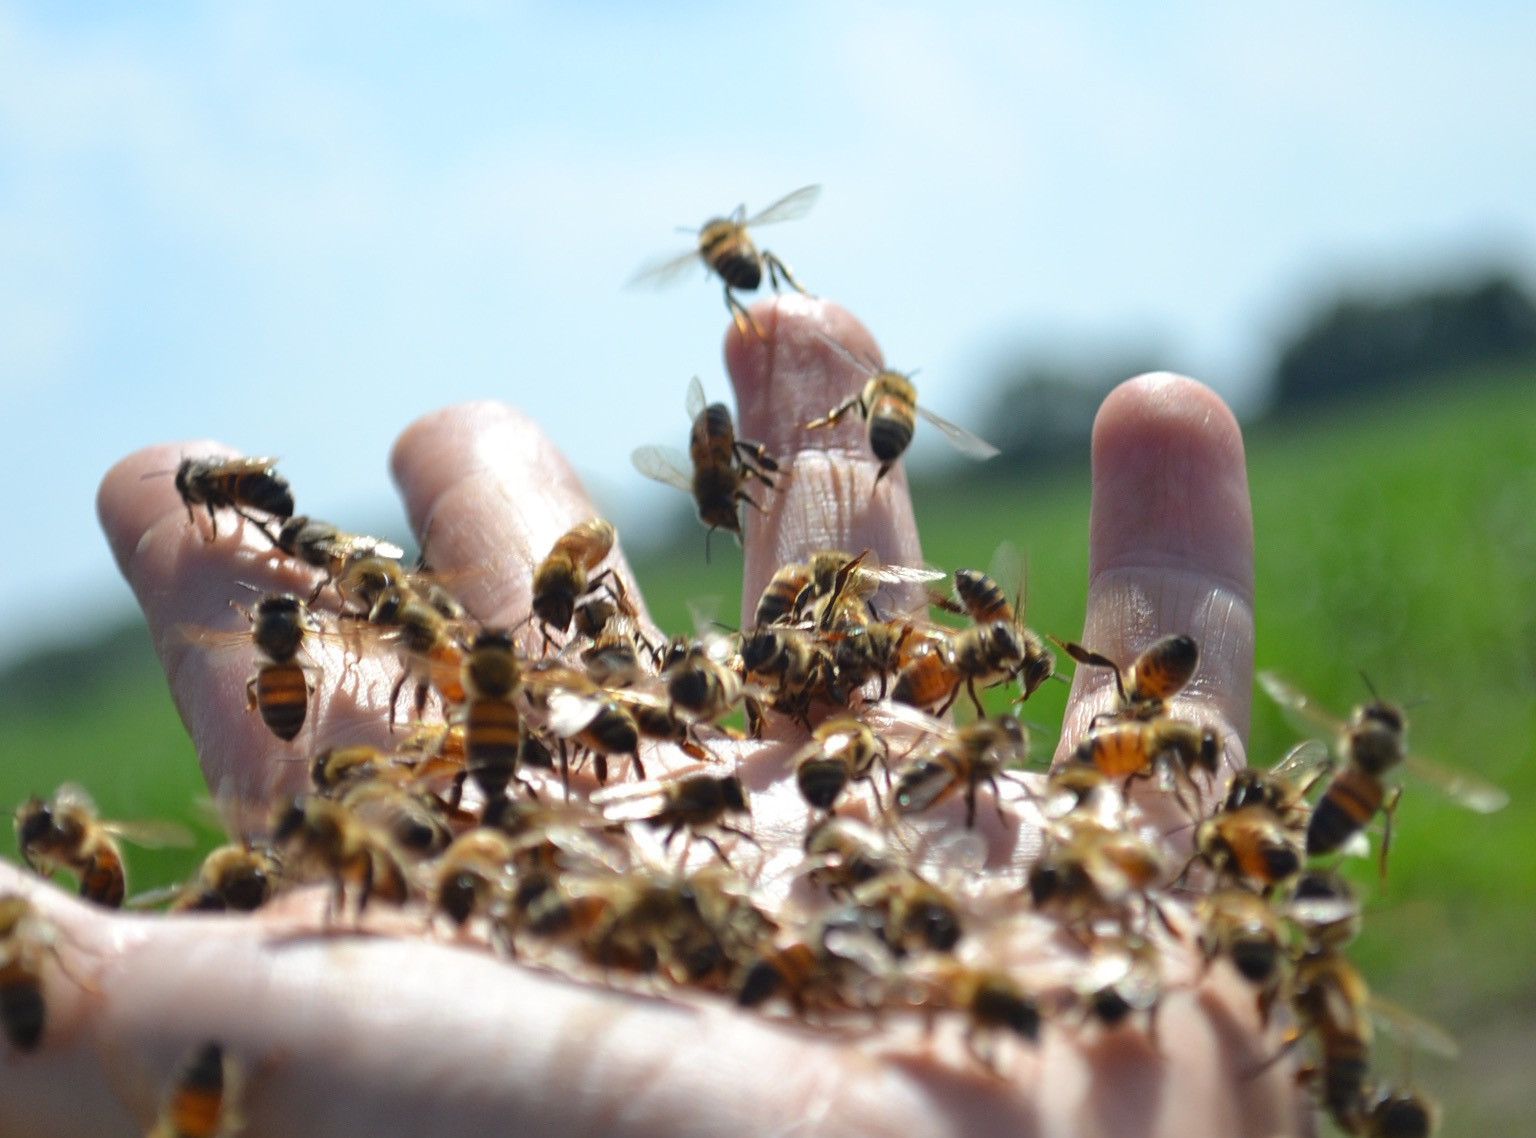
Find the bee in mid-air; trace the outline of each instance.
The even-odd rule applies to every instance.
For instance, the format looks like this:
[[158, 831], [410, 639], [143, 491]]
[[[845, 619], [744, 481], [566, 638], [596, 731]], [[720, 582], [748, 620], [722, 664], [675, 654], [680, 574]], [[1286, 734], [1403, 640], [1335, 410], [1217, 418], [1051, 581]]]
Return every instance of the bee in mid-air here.
[[1457, 804], [1479, 813], [1494, 813], [1509, 802], [1506, 792], [1469, 774], [1444, 767], [1409, 753], [1406, 744], [1407, 721], [1401, 706], [1376, 698], [1355, 708], [1347, 722], [1339, 719], [1294, 685], [1274, 672], [1259, 673], [1259, 684], [1301, 729], [1331, 735], [1343, 767], [1332, 776], [1323, 794], [1313, 808], [1305, 837], [1308, 856], [1332, 853], [1343, 847], [1383, 809], [1388, 820], [1381, 851], [1383, 874], [1390, 840], [1390, 822], [1401, 788], [1389, 792], [1382, 776], [1400, 765], [1432, 784]]
[[951, 444], [967, 457], [983, 461], [1000, 453], [998, 448], [917, 403], [916, 390], [909, 375], [881, 367], [875, 360], [861, 360], [840, 343], [822, 334], [823, 340], [868, 377], [859, 393], [833, 408], [828, 413], [805, 424], [809, 428], [834, 426], [855, 409], [866, 423], [870, 449], [880, 464], [876, 478], [877, 484], [908, 448], [914, 433], [916, 416], [920, 414], [941, 431]]
[[760, 286], [765, 267], [774, 290], [778, 291], [780, 278], [801, 293], [805, 291], [782, 260], [766, 249], [759, 250], [748, 233], [749, 228], [803, 217], [812, 207], [820, 192], [820, 185], [808, 185], [792, 192], [750, 217], [746, 216], [744, 205], [740, 205], [728, 216], [709, 219], [697, 232], [697, 248], [644, 265], [630, 283], [661, 285], [674, 280], [698, 258], [723, 280], [725, 302], [740, 333], [745, 335], [748, 324], [761, 339], [762, 331], [732, 290], [753, 291]]
[[741, 537], [741, 504], [760, 509], [759, 503], [746, 491], [747, 482], [755, 480], [772, 490], [779, 462], [761, 444], [737, 437], [729, 408], [723, 403], [707, 404], [700, 379], [693, 377], [687, 390], [686, 407], [692, 425], [687, 456], [673, 447], [647, 446], [636, 448], [631, 457], [639, 473], [692, 494], [700, 521], [707, 526], [706, 559], [709, 554], [709, 538], [717, 528]]
[[1198, 666], [1199, 656], [1197, 643], [1188, 635], [1172, 634], [1160, 638], [1144, 649], [1127, 668], [1123, 669], [1109, 657], [1076, 643], [1057, 641], [1059, 645], [1081, 664], [1112, 669], [1114, 675], [1117, 700], [1111, 711], [1095, 716], [1095, 721], [1122, 719], [1150, 719], [1164, 713], [1167, 702], [1184, 689], [1192, 679]]
[[252, 515], [252, 510], [282, 522], [294, 513], [294, 500], [289, 482], [275, 471], [277, 459], [268, 457], [231, 457], [226, 458], [184, 458], [175, 472], [175, 487], [188, 511], [189, 522], [194, 522], [194, 507], [200, 505], [206, 508], [210, 521], [210, 542], [217, 536], [216, 509], [230, 509], [271, 535], [266, 529], [267, 520]]
[[94, 803], [82, 787], [66, 782], [50, 799], [30, 798], [16, 809], [15, 826], [18, 849], [28, 867], [45, 876], [61, 868], [78, 877], [80, 895], [111, 909], [122, 907], [126, 890], [125, 866], [116, 838], [123, 838], [145, 847], [191, 845], [192, 835], [183, 827], [167, 821], [109, 821], [99, 818]]

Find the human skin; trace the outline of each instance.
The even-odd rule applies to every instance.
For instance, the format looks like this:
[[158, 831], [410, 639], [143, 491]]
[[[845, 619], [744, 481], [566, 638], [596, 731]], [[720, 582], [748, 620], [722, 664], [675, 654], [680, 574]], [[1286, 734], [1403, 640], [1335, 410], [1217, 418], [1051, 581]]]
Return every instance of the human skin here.
[[[1222, 965], [1164, 994], [1153, 1042], [1140, 1030], [1100, 1033], [1047, 1023], [1038, 1047], [1008, 1046], [994, 1075], [965, 1054], [957, 1029], [928, 1034], [910, 1023], [871, 1034], [829, 1033], [739, 1010], [723, 1000], [615, 990], [501, 960], [405, 916], [371, 917], [368, 934], [324, 928], [316, 890], [245, 917], [105, 913], [9, 866], [0, 866], [0, 891], [27, 894], [58, 930], [58, 958], [47, 966], [48, 1027], [35, 1054], [0, 1049], [0, 1136], [141, 1134], [178, 1062], [201, 1041], [218, 1038], [246, 1069], [246, 1135], [600, 1135], [979, 1134], [1255, 1138], [1306, 1133], [1311, 1123], [1285, 1063], [1254, 1073], [1276, 1045], [1258, 1023], [1252, 994]], [[1252, 669], [1252, 532], [1241, 438], [1230, 412], [1214, 393], [1187, 378], [1153, 374], [1125, 382], [1106, 399], [1095, 425], [1086, 644], [1123, 661], [1163, 632], [1188, 632], [1201, 646], [1201, 669], [1176, 708], [1219, 728], [1230, 764], [1242, 763]], [[191, 454], [223, 453], [217, 443], [179, 442], [135, 452], [107, 473], [97, 508], [117, 562], [136, 593], [211, 790], [238, 827], [259, 828], [273, 800], [305, 788], [305, 763], [277, 761], [284, 752], [242, 704], [250, 657], [201, 645], [186, 627], [228, 625], [238, 582], [307, 594], [317, 578], [277, 559], [251, 525], [207, 543], [166, 480], [142, 478]], [[755, 305], [763, 339], [729, 330], [724, 351], [739, 405], [739, 431], [781, 458], [781, 480], [746, 524], [744, 606], [751, 606], [776, 567], [815, 548], [873, 549], [887, 564], [923, 561], [902, 468], [879, 482], [856, 415], [830, 430], [802, 426], [857, 390], [863, 379], [817, 332], [864, 356], [878, 353], [870, 334], [839, 306], [795, 296]], [[554, 445], [516, 409], [484, 402], [435, 411], [408, 427], [394, 448], [392, 468], [413, 527], [478, 620], [513, 625], [529, 612], [529, 570], [568, 527], [596, 512]], [[393, 667], [372, 663], [342, 669], [338, 648], [322, 655], [304, 754], [334, 742], [382, 738]], [[787, 726], [734, 755], [752, 797], [754, 832], [767, 851], [797, 849], [806, 816], [785, 760], [797, 741]], [[989, 806], [977, 813], [991, 866], [1019, 868], [1039, 849], [1039, 832], [1007, 795], [1001, 822]], [[1113, 695], [1104, 669], [1079, 669], [1064, 723], [1064, 749]], [[949, 802], [926, 824], [955, 824], [960, 804]], [[689, 761], [661, 753], [647, 771]]]

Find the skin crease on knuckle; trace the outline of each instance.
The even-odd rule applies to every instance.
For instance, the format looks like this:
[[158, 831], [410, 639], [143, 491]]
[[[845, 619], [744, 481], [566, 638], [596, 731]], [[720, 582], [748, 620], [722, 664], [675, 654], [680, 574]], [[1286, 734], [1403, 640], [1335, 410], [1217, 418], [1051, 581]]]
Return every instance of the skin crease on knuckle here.
[[[1122, 1033], [1094, 1039], [1047, 1027], [1037, 1048], [1007, 1047], [1002, 1080], [977, 1070], [952, 1023], [932, 1035], [900, 1023], [873, 1039], [845, 1037], [739, 1013], [722, 1001], [627, 994], [496, 961], [483, 952], [425, 938], [316, 934], [320, 899], [309, 891], [252, 918], [108, 916], [0, 865], [0, 890], [32, 895], [60, 930], [60, 963], [49, 966], [49, 1028], [38, 1054], [0, 1056], [0, 1135], [137, 1134], [152, 1116], [167, 1074], [190, 1045], [216, 1035], [251, 1068], [243, 1109], [248, 1135], [529, 1134], [925, 1134], [1267, 1136], [1307, 1132], [1308, 1121], [1285, 1063], [1250, 1078], [1274, 1042], [1258, 1030], [1250, 993], [1221, 972], [1165, 997], [1156, 1043]], [[755, 597], [776, 565], [815, 547], [871, 548], [893, 564], [923, 563], [901, 467], [876, 486], [856, 416], [824, 432], [794, 432], [857, 388], [858, 373], [819, 345], [816, 327], [862, 356], [877, 351], [867, 333], [840, 307], [789, 296], [753, 308], [767, 340], [728, 333], [725, 352], [741, 407], [741, 434], [795, 457], [763, 514], [748, 511], [745, 597]], [[477, 405], [434, 413], [412, 425], [397, 444], [392, 464], [413, 522], [444, 566], [494, 563], [498, 580], [518, 580], [558, 532], [592, 511], [578, 485], [545, 437], [515, 410]], [[1207, 658], [1251, 668], [1251, 581], [1243, 591], [1242, 557], [1204, 577], [1199, 548], [1162, 548], [1140, 563], [1132, 546], [1116, 551], [1101, 531], [1099, 438], [1095, 437], [1095, 557], [1086, 643], [1119, 659], [1148, 629], [1186, 620]], [[101, 517], [162, 644], [169, 624], [227, 606], [228, 593], [211, 589], [187, 611], [172, 611], [165, 590], [187, 572], [232, 579], [260, 560], [258, 538], [221, 563], [216, 555], [133, 509], [140, 472], [176, 453], [172, 447], [125, 459], [103, 485]], [[183, 713], [215, 786], [204, 744], [218, 739], [241, 768], [271, 767], [260, 744], [240, 742], [227, 713], [188, 711], [243, 679], [197, 663], [173, 668]], [[1161, 377], [1111, 397], [1142, 416], [1158, 406], [1208, 425], [1214, 397], [1190, 381]], [[1247, 697], [1233, 687], [1192, 685], [1190, 703], [1226, 724], [1227, 746], [1240, 746]], [[1109, 686], [1080, 668], [1068, 725], [1086, 720]], [[529, 475], [529, 462], [556, 463], [548, 493], [512, 501], [503, 488]], [[493, 619], [514, 619], [527, 597], [516, 590], [482, 596]], [[792, 812], [782, 768], [773, 800]], [[828, 462], [830, 450], [857, 456], [851, 464]], [[63, 962], [84, 988], [59, 975]]]

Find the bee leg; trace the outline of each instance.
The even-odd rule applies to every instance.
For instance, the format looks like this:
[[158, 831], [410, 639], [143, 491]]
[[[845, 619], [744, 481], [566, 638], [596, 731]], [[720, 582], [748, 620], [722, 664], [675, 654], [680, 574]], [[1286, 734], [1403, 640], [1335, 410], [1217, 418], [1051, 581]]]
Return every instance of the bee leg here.
[[640, 758], [638, 747], [635, 751], [628, 754], [631, 763], [638, 778], [642, 780], [647, 778], [644, 767]]
[[740, 335], [745, 336], [749, 325], [759, 340], [767, 339], [765, 334], [751, 314], [735, 296], [729, 285], [724, 288], [725, 302]]
[[806, 429], [834, 426], [851, 411], [856, 408], [863, 412], [863, 407], [860, 396], [856, 395], [829, 411], [826, 415], [810, 421], [804, 424]]
[[1384, 820], [1383, 838], [1379, 858], [1379, 887], [1382, 895], [1386, 894], [1387, 870], [1387, 860], [1391, 840], [1394, 815], [1402, 792], [1402, 786], [1397, 786], [1383, 808]]
[[257, 696], [256, 692], [257, 682], [257, 676], [251, 677], [246, 686], [246, 711], [254, 710], [257, 706]]
[[965, 682], [965, 688], [976, 711], [979, 717], [984, 717], [985, 713], [982, 703], [976, 691], [974, 684], [974, 678], [968, 677]]
[[770, 281], [775, 290], [778, 291], [780, 277], [791, 285], [795, 290], [803, 295], [810, 296], [806, 289], [795, 279], [787, 265], [775, 255], [765, 250], [762, 253], [762, 258], [769, 271]]
[[706, 834], [698, 834], [697, 836], [701, 838], [711, 846], [723, 864], [730, 868], [734, 868], [720, 843], [713, 836]]

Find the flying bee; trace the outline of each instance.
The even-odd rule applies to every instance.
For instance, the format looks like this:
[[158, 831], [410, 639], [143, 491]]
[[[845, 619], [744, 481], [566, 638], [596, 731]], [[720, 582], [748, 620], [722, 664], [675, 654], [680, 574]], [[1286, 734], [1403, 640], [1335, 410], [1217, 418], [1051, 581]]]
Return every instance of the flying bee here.
[[729, 408], [723, 403], [706, 404], [701, 382], [694, 376], [687, 390], [686, 407], [692, 425], [688, 456], [671, 447], [645, 446], [634, 450], [631, 461], [641, 474], [692, 494], [699, 519], [707, 528], [705, 557], [708, 561], [710, 536], [717, 529], [723, 529], [740, 539], [742, 530], [740, 510], [743, 503], [757, 510], [762, 507], [747, 491], [748, 483], [755, 480], [771, 490], [774, 486], [773, 477], [779, 468], [777, 460], [759, 443], [737, 437]]
[[116, 839], [120, 837], [145, 847], [191, 845], [193, 836], [182, 826], [166, 821], [110, 821], [101, 819], [90, 796], [78, 785], [66, 782], [50, 799], [30, 798], [15, 810], [16, 846], [27, 866], [45, 877], [60, 868], [78, 877], [80, 895], [108, 908], [121, 908], [126, 892], [125, 866]]
[[1095, 723], [1101, 719], [1151, 719], [1163, 713], [1167, 702], [1186, 687], [1196, 672], [1199, 656], [1197, 643], [1188, 635], [1172, 634], [1160, 638], [1142, 651], [1128, 668], [1123, 669], [1107, 656], [1072, 642], [1056, 642], [1080, 664], [1113, 669], [1117, 699], [1114, 709], [1095, 717]]
[[551, 628], [563, 634], [570, 629], [577, 601], [615, 574], [612, 568], [594, 576], [594, 572], [612, 550], [617, 534], [612, 524], [603, 519], [594, 517], [579, 523], [558, 538], [548, 554], [534, 570], [532, 585], [532, 611], [547, 631]]
[[347, 806], [316, 796], [299, 797], [277, 811], [272, 828], [272, 844], [284, 858], [284, 865], [296, 874], [311, 873], [330, 878], [333, 886], [326, 913], [328, 920], [345, 911], [347, 886], [354, 883], [358, 889], [355, 911], [359, 917], [374, 896], [392, 905], [403, 905], [409, 896], [409, 880], [402, 857], [389, 835], [358, 818]]
[[884, 768], [889, 782], [887, 746], [866, 724], [853, 716], [841, 715], [826, 719], [813, 730], [811, 739], [791, 760], [797, 785], [806, 801], [813, 807], [831, 814], [844, 791], [855, 781], [865, 781], [874, 789], [874, 769], [877, 763]]
[[862, 360], [837, 341], [819, 333], [824, 341], [868, 378], [860, 392], [832, 409], [828, 413], [805, 424], [807, 429], [834, 426], [855, 409], [867, 425], [867, 439], [872, 452], [880, 464], [876, 478], [877, 484], [900, 458], [912, 441], [916, 416], [920, 415], [934, 425], [959, 452], [976, 460], [985, 460], [1000, 453], [996, 447], [917, 403], [916, 390], [909, 375], [882, 367], [875, 359]]
[[740, 205], [728, 216], [708, 219], [698, 231], [697, 248], [644, 265], [630, 283], [662, 285], [675, 279], [698, 258], [723, 281], [725, 302], [739, 332], [744, 336], [748, 324], [761, 340], [764, 334], [732, 290], [754, 291], [760, 286], [765, 267], [775, 292], [781, 278], [798, 292], [805, 293], [784, 262], [766, 249], [759, 250], [748, 233], [749, 228], [803, 217], [813, 206], [820, 192], [820, 185], [809, 185], [793, 191], [752, 216], [747, 218], [744, 205]]
[[275, 546], [290, 556], [322, 570], [325, 576], [310, 598], [311, 604], [326, 585], [340, 578], [352, 564], [365, 558], [399, 559], [405, 555], [403, 550], [392, 543], [370, 536], [344, 532], [329, 523], [303, 515], [293, 515], [284, 521], [275, 539]]
[[966, 828], [974, 827], [977, 790], [984, 785], [990, 788], [999, 818], [1004, 818], [999, 797], [998, 779], [1012, 774], [1008, 768], [1023, 761], [1027, 752], [1027, 738], [1022, 724], [1012, 715], [984, 718], [954, 729], [925, 716], [915, 715], [919, 722], [926, 720], [931, 733], [929, 741], [903, 762], [894, 775], [893, 809], [901, 815], [924, 811], [956, 793], [962, 794], [966, 809]]
[[1026, 579], [1023, 555], [1013, 543], [1004, 541], [997, 549], [988, 572], [971, 569], [957, 569], [953, 575], [954, 601], [933, 595], [930, 599], [946, 610], [963, 612], [978, 628], [1002, 622], [1013, 626], [1020, 650], [1021, 661], [1014, 671], [1020, 685], [1019, 702], [1025, 700], [1055, 672], [1055, 658], [1042, 636], [1026, 626], [1024, 619]]
[[195, 523], [194, 507], [200, 505], [206, 508], [210, 521], [210, 542], [217, 537], [216, 510], [227, 508], [270, 534], [264, 520], [253, 516], [249, 511], [256, 511], [282, 522], [294, 513], [294, 501], [289, 482], [275, 471], [277, 459], [268, 457], [230, 457], [226, 458], [183, 459], [175, 472], [175, 487], [187, 509], [189, 523]]
[[1198, 803], [1198, 789], [1192, 785], [1194, 771], [1203, 771], [1213, 779], [1217, 772], [1220, 754], [1219, 739], [1214, 729], [1186, 720], [1161, 715], [1151, 719], [1117, 720], [1091, 727], [1087, 736], [1073, 751], [1073, 761], [1093, 765], [1106, 775], [1124, 779], [1123, 787], [1128, 788], [1131, 780], [1161, 774], [1165, 781], [1171, 782], [1180, 801], [1184, 802], [1180, 784], [1189, 783]]
[[46, 1007], [43, 982], [43, 958], [46, 953], [58, 957], [57, 930], [28, 899], [18, 894], [0, 895], [0, 1029], [13, 1047], [21, 1051], [33, 1051], [39, 1046], [46, 1024]]
[[654, 829], [665, 830], [663, 844], [668, 847], [680, 833], [706, 841], [725, 864], [731, 864], [720, 843], [709, 831], [713, 829], [736, 835], [755, 844], [756, 840], [749, 832], [736, 827], [724, 820], [727, 815], [751, 815], [742, 781], [735, 775], [715, 775], [705, 771], [674, 775], [650, 782], [635, 783], [596, 792], [591, 800], [609, 822], [643, 822]]
[[1313, 807], [1306, 835], [1306, 853], [1321, 856], [1341, 849], [1383, 809], [1387, 819], [1381, 854], [1382, 874], [1390, 841], [1391, 817], [1402, 788], [1389, 792], [1382, 778], [1399, 764], [1431, 784], [1460, 806], [1479, 813], [1494, 813], [1508, 803], [1507, 793], [1471, 775], [1444, 767], [1407, 752], [1406, 742], [1407, 723], [1401, 706], [1376, 698], [1355, 708], [1347, 722], [1339, 720], [1294, 685], [1274, 672], [1261, 672], [1258, 677], [1261, 687], [1301, 729], [1333, 736], [1335, 752], [1344, 765], [1331, 778], [1322, 796]]
[[236, 1105], [239, 1095], [240, 1072], [233, 1059], [218, 1042], [210, 1041], [195, 1048], [175, 1077], [166, 1094], [155, 1123], [148, 1133], [148, 1138], [227, 1138], [239, 1132], [243, 1126]]

